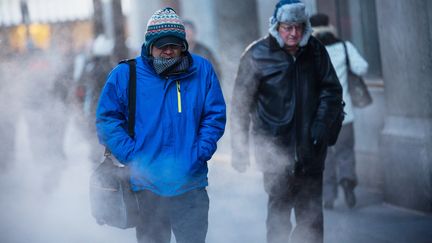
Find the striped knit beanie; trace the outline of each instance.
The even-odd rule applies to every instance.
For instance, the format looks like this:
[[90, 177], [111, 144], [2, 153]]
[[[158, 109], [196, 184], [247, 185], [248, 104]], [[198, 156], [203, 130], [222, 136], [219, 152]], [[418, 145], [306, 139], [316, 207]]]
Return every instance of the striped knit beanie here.
[[145, 36], [145, 45], [148, 56], [151, 54], [151, 48], [155, 41], [163, 37], [170, 36], [176, 37], [184, 41], [184, 49], [187, 50], [188, 48], [188, 44], [185, 37], [186, 36], [184, 27], [183, 22], [177, 14], [174, 9], [167, 7], [155, 12], [149, 20], [147, 24], [147, 30]]

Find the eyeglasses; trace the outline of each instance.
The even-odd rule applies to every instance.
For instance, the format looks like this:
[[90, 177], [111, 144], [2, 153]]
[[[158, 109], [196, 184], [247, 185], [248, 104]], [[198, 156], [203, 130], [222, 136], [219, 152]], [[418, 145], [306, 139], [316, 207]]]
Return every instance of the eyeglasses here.
[[300, 32], [302, 32], [304, 28], [304, 24], [300, 23], [287, 24], [285, 23], [280, 23], [278, 28], [285, 32], [292, 32], [294, 30]]

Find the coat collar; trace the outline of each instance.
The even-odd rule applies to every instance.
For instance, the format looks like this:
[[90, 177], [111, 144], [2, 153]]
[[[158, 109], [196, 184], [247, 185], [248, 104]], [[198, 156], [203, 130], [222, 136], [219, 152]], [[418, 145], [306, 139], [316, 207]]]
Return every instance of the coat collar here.
[[[197, 66], [190, 53], [187, 51], [186, 55], [187, 55], [191, 64], [187, 72], [181, 74], [169, 76], [168, 78], [171, 79], [177, 79], [177, 80], [186, 78], [196, 72], [197, 68]], [[158, 76], [162, 78], [166, 78], [167, 77], [163, 77], [157, 74], [153, 67], [149, 58], [144, 44], [142, 46], [141, 58], [143, 63], [146, 68], [151, 69], [154, 74], [154, 75]]]
[[279, 46], [279, 45], [277, 41], [273, 36], [269, 34], [267, 38], [268, 38], [269, 43], [269, 47], [272, 52], [279, 51], [283, 49]]
[[[267, 38], [268, 38], [269, 48], [271, 52], [282, 51], [287, 52], [285, 53], [289, 53], [284, 50], [284, 49], [280, 47], [277, 41], [273, 36], [269, 34]], [[299, 48], [297, 52], [296, 57], [298, 57], [302, 52], [303, 54], [304, 50], [307, 46], [307, 45], [305, 46], [299, 46]]]

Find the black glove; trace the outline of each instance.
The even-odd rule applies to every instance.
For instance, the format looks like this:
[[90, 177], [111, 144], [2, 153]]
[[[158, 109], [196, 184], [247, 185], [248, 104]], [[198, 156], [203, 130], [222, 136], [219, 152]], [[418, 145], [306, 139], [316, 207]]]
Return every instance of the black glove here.
[[326, 142], [328, 138], [328, 133], [326, 125], [322, 122], [315, 122], [312, 124], [311, 131], [311, 138], [314, 145], [320, 144]]

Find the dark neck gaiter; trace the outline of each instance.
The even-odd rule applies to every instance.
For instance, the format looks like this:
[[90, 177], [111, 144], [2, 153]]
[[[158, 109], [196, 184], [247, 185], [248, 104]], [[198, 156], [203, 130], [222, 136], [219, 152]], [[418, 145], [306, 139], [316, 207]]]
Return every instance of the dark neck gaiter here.
[[187, 55], [184, 55], [186, 56], [182, 56], [173, 58], [163, 58], [159, 57], [155, 58], [152, 58], [152, 63], [155, 70], [159, 75], [166, 76], [178, 74], [186, 72], [190, 65], [191, 64], [189, 59]]

